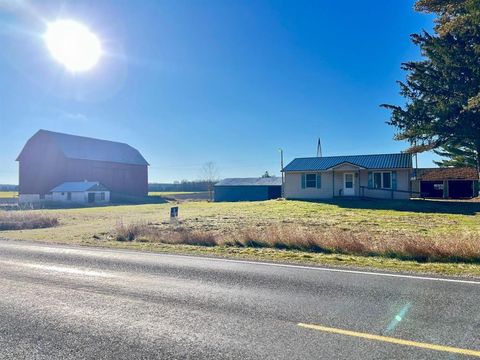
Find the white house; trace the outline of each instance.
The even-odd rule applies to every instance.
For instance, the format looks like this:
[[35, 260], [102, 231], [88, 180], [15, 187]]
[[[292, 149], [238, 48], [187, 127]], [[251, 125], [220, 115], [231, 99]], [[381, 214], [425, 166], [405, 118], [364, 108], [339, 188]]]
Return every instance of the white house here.
[[296, 158], [283, 169], [285, 177], [284, 188], [284, 196], [288, 199], [326, 199], [336, 197], [366, 197], [390, 199], [409, 199], [412, 195], [411, 178], [413, 169], [411, 155], [404, 153], [392, 154], [362, 155], [301, 158]]
[[98, 182], [86, 181], [81, 182], [66, 182], [59, 185], [52, 189], [46, 197], [46, 200], [57, 202], [88, 203], [108, 203], [110, 200], [110, 191], [105, 186]]

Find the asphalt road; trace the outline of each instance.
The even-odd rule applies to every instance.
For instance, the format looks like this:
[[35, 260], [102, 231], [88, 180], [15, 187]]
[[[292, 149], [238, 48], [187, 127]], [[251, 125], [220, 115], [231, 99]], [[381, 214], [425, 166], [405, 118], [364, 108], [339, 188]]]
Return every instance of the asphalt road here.
[[[456, 359], [473, 358], [480, 349], [480, 281], [449, 281], [421, 277], [345, 271], [337, 269], [286, 266], [195, 257], [43, 245], [22, 242], [0, 241], [0, 359], [271, 359]], [[409, 340], [413, 343], [402, 344], [390, 343], [391, 339]], [[298, 323], [319, 325], [324, 328], [305, 328]], [[386, 338], [365, 338], [371, 335], [381, 335]], [[441, 348], [430, 349], [431, 344]]]

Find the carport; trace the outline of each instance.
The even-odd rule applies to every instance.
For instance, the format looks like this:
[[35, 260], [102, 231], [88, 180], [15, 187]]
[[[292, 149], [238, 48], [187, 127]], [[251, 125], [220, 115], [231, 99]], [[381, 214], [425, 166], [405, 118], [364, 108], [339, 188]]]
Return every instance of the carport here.
[[428, 169], [417, 169], [417, 178], [413, 180], [412, 185], [413, 191], [421, 191], [422, 197], [431, 198], [439, 198], [462, 199], [477, 197], [479, 188], [479, 179], [477, 170], [474, 168], [432, 168]]

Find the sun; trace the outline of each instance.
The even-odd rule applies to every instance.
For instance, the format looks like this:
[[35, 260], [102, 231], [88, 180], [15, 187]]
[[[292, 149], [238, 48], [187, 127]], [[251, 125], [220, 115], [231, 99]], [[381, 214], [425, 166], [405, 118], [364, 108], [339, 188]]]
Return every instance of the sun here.
[[54, 59], [64, 65], [66, 69], [72, 72], [79, 72], [88, 71], [96, 65], [102, 56], [102, 49], [100, 41], [97, 36], [84, 25], [78, 22], [71, 20], [58, 20], [48, 24], [47, 30], [44, 35], [44, 39], [49, 50]]

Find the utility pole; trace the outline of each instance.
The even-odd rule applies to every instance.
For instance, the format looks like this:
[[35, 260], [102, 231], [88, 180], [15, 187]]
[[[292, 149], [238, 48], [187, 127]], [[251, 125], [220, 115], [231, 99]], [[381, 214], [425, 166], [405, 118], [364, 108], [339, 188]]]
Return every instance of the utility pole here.
[[284, 198], [284, 174], [283, 170], [284, 166], [283, 155], [283, 149], [279, 148], [278, 151], [280, 152], [280, 156], [281, 172], [282, 185], [281, 188], [281, 197]]

